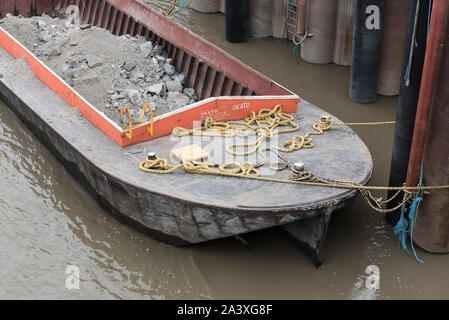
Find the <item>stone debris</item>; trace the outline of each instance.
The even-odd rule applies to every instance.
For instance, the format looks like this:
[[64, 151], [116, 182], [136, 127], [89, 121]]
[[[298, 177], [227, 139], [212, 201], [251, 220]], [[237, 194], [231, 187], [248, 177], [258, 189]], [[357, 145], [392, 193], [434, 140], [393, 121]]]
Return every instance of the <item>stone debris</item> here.
[[93, 26], [90, 24], [83, 24], [78, 27], [82, 30], [85, 30], [90, 28]]
[[166, 62], [163, 67], [166, 74], [170, 76], [174, 75], [176, 72], [176, 71], [174, 66], [169, 64]]
[[160, 96], [163, 95], [163, 94], [165, 90], [165, 85], [162, 81], [162, 83], [152, 85], [147, 88], [147, 92], [151, 94]]
[[141, 54], [144, 58], [148, 58], [153, 50], [153, 45], [151, 41], [143, 43], [139, 46]]
[[185, 88], [183, 91], [183, 93], [192, 99], [197, 100], [198, 98], [194, 89], [192, 88]]
[[189, 104], [190, 98], [187, 96], [182, 94], [182, 93], [175, 91], [171, 91], [173, 92], [168, 92], [168, 98], [167, 98], [169, 102], [173, 102], [176, 106], [181, 107]]
[[132, 61], [128, 62], [124, 64], [124, 68], [127, 72], [131, 72], [137, 65], [137, 61]]
[[183, 87], [180, 80], [178, 79], [177, 79], [170, 81], [166, 82], [167, 91], [177, 92], [181, 92], [183, 91]]
[[[163, 47], [140, 36], [133, 37], [129, 35], [115, 36], [108, 31], [88, 24], [78, 26], [71, 24], [66, 25], [64, 20], [45, 15], [28, 18], [16, 17], [10, 15], [0, 20], [2, 26], [93, 105], [122, 127], [120, 112], [123, 107], [127, 107], [131, 113], [134, 124], [138, 122], [144, 104], [148, 103], [153, 110], [155, 117], [199, 101], [194, 88], [184, 88], [185, 76], [177, 73], [172, 60], [168, 57], [168, 53]], [[143, 121], [149, 121], [148, 112]]]
[[[103, 65], [103, 63], [102, 59], [96, 56], [90, 55], [85, 59], [89, 68], [94, 68], [99, 67]], [[81, 61], [82, 63], [84, 59], [81, 56]]]

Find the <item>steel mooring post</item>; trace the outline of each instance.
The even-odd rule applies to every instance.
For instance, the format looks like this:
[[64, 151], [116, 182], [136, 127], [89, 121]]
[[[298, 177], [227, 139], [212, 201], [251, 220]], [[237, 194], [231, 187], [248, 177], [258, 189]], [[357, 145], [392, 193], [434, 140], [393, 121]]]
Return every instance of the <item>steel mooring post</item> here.
[[377, 94], [379, 70], [380, 49], [381, 41], [384, 0], [357, 0], [355, 9], [352, 60], [350, 83], [349, 98], [354, 102], [367, 104], [377, 101]]
[[[389, 182], [389, 186], [402, 186], [406, 179], [413, 133], [421, 83], [422, 74], [427, 45], [427, 36], [429, 12], [429, 1], [415, 0], [410, 0], [406, 48], [404, 54], [400, 89], [397, 113]], [[395, 225], [398, 221], [400, 216], [400, 210], [386, 214], [386, 220]], [[403, 200], [398, 198], [388, 204], [388, 208], [394, 208]], [[389, 197], [393, 196], [394, 192], [390, 190]]]
[[247, 42], [249, 39], [249, 0], [226, 0], [226, 38], [228, 42], [234, 43], [238, 43]]
[[[446, 6], [440, 9], [438, 13], [435, 10], [433, 14], [441, 14], [445, 16], [445, 20], [439, 53], [439, 58], [435, 86], [426, 137], [425, 147], [423, 155], [423, 183], [428, 186], [437, 185], [445, 185], [449, 184], [449, 104], [449, 75], [447, 70], [449, 69], [449, 20], [448, 7], [446, 2]], [[420, 194], [423, 199], [420, 209], [414, 211], [414, 220], [416, 221], [413, 232], [413, 241], [416, 245], [429, 252], [436, 253], [449, 253], [449, 189], [431, 190]], [[440, 4], [444, 3], [440, 0]]]

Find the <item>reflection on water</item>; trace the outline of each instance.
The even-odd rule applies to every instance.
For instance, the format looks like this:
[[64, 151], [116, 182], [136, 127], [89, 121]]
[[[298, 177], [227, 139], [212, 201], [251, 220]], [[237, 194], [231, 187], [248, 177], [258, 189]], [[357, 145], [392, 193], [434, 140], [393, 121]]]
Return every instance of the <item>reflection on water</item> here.
[[[449, 255], [431, 255], [419, 252], [426, 264], [422, 265], [401, 251], [389, 225], [385, 223], [382, 215], [374, 214], [359, 198], [349, 207], [335, 214], [331, 223], [326, 248], [324, 265], [318, 270], [285, 238], [274, 230], [260, 231], [244, 237], [254, 248], [250, 250], [240, 247], [232, 238], [185, 248], [173, 248], [157, 242], [121, 224], [98, 207], [94, 201], [10, 111], [0, 103], [0, 238], [0, 298], [137, 298], [148, 299], [181, 298], [205, 299], [209, 298], [350, 299], [448, 298], [449, 279], [446, 275], [449, 265]], [[303, 63], [296, 64], [291, 43], [269, 39], [253, 41], [245, 44], [228, 44], [224, 37], [224, 16], [220, 14], [199, 14], [187, 9], [174, 11], [171, 17], [243, 61], [297, 93], [305, 99], [346, 121], [377, 121], [395, 119], [396, 98], [381, 98], [373, 105], [356, 105], [347, 98], [349, 73], [347, 68], [332, 65], [320, 66]], [[355, 129], [370, 149], [374, 159], [375, 171], [371, 184], [382, 185], [387, 184], [391, 152], [393, 128], [360, 127]], [[66, 265], [80, 266], [81, 289], [72, 291], [65, 289]], [[366, 268], [371, 265], [378, 266], [380, 283], [379, 290], [368, 290]], [[170, 1], [151, 1], [150, 5], [160, 10], [167, 7]]]
[[[195, 266], [190, 249], [179, 249], [160, 244], [120, 224], [100, 209], [92, 199], [23, 125], [22, 125], [2, 103], [0, 107], [0, 173], [2, 180], [0, 187], [0, 264], [0, 298], [7, 298], [115, 298], [208, 298], [207, 286]], [[80, 267], [81, 290], [73, 291], [65, 289], [65, 270], [68, 264]]]

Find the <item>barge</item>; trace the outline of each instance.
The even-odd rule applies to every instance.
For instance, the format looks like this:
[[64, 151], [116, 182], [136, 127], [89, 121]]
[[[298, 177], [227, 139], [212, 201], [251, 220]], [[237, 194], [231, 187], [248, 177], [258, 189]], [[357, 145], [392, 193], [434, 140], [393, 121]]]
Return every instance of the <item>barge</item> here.
[[[348, 204], [357, 194], [357, 190], [297, 185], [177, 172], [170, 175], [149, 174], [139, 169], [139, 165], [150, 151], [168, 160], [173, 149], [199, 142], [200, 137], [174, 137], [169, 135], [175, 127], [192, 128], [195, 121], [204, 121], [208, 116], [217, 121], [239, 120], [265, 109], [280, 105], [283, 111], [291, 114], [300, 127], [299, 134], [307, 132], [325, 112], [273, 81], [161, 14], [137, 1], [129, 0], [97, 0], [52, 2], [43, 0], [11, 1], [1, 3], [0, 10], [5, 15], [5, 8], [15, 8], [10, 12], [26, 15], [62, 10], [72, 5], [79, 6], [82, 21], [110, 30], [114, 34], [142, 35], [163, 46], [173, 60], [177, 71], [185, 75], [188, 86], [194, 88], [201, 101], [156, 118], [150, 123], [142, 123], [132, 129], [119, 127], [82, 97], [12, 36], [0, 27], [0, 64], [13, 66], [14, 72], [0, 80], [0, 97], [87, 189], [102, 207], [124, 221], [160, 240], [175, 245], [193, 244], [279, 226], [301, 247], [317, 266], [322, 263], [324, 244], [332, 212]], [[366, 184], [371, 176], [373, 165], [369, 150], [349, 127], [340, 127], [314, 139], [315, 148], [288, 153], [285, 157], [292, 162], [301, 161], [310, 170], [319, 176], [362, 184]], [[209, 142], [204, 148], [208, 151], [210, 161], [219, 162], [226, 158], [221, 153], [225, 139], [221, 138]], [[288, 179], [288, 171], [272, 171], [264, 165], [260, 170], [261, 174], [284, 179]], [[256, 156], [234, 156], [233, 161], [257, 161]], [[27, 14], [17, 2], [29, 4], [31, 9]], [[283, 134], [281, 139], [292, 139], [295, 132]]]

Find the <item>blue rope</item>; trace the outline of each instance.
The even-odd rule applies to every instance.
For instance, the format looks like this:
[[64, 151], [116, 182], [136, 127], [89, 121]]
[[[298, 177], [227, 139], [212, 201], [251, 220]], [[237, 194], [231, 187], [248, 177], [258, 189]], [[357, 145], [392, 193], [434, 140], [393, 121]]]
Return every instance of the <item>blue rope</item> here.
[[180, 9], [184, 8], [184, 0], [181, 0], [180, 5]]
[[[408, 253], [409, 251], [407, 245], [407, 234], [410, 233], [410, 241], [412, 250], [416, 260], [421, 263], [425, 262], [419, 258], [414, 247], [413, 240], [413, 230], [417, 219], [419, 206], [423, 199], [421, 196], [421, 189], [417, 194], [412, 204], [408, 217], [409, 222], [405, 216], [406, 208], [406, 204], [403, 205], [401, 209], [401, 214], [400, 218], [398, 222], [394, 228], [394, 234], [399, 236], [399, 238], [402, 249]], [[423, 168], [423, 163], [421, 163], [421, 170], [420, 177], [419, 186], [422, 186]]]
[[[416, 260], [421, 263], [425, 262], [418, 257], [414, 247], [413, 240], [413, 230], [417, 219], [419, 207], [420, 204], [423, 199], [421, 196], [422, 190], [419, 190], [413, 203], [410, 210], [409, 216], [410, 222], [411, 220], [410, 227], [410, 237], [411, 247], [413, 251]], [[420, 188], [422, 186], [423, 174], [423, 161], [421, 164], [420, 179], [419, 184]]]
[[[405, 216], [405, 203], [401, 208], [401, 214], [400, 218], [398, 222], [394, 228], [394, 234], [399, 236], [400, 243], [404, 251], [408, 252], [408, 248], [406, 243], [408, 230], [409, 230], [409, 223]], [[404, 195], [405, 199], [406, 195]]]
[[[432, 8], [432, 1], [434, 0], [430, 0], [428, 11], [427, 24], [427, 29], [426, 42], [428, 41], [428, 37], [430, 29], [430, 25]], [[404, 80], [406, 81], [409, 77], [411, 70], [411, 66], [413, 57], [414, 56], [410, 55], [407, 67], [405, 74]], [[413, 41], [415, 42], [414, 45], [416, 49], [418, 47], [418, 43], [416, 39]], [[420, 5], [420, 3], [418, 0], [418, 5]]]
[[294, 54], [295, 52], [297, 63], [299, 63], [299, 45], [295, 45], [293, 49]]

